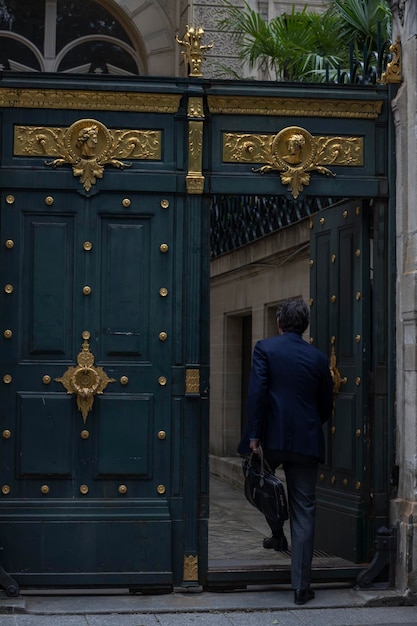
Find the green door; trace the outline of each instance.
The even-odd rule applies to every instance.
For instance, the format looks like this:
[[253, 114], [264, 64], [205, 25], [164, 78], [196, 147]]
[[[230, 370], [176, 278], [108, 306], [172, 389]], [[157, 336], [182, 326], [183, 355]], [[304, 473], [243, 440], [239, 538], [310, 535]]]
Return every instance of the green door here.
[[360, 201], [350, 201], [317, 213], [312, 221], [311, 252], [311, 291], [312, 305], [311, 334], [314, 345], [328, 354], [334, 379], [335, 403], [332, 420], [324, 426], [326, 443], [326, 461], [319, 471], [316, 547], [330, 553], [358, 563], [367, 558], [369, 547], [369, 518], [371, 499], [369, 480], [369, 433], [370, 369], [371, 365], [370, 344], [371, 311], [370, 292], [370, 247], [367, 215]]
[[3, 347], [1, 351], [2, 393], [1, 431], [2, 435], [0, 511], [3, 567], [24, 584], [128, 584], [170, 586], [172, 582], [171, 547], [171, 519], [168, 503], [170, 479], [171, 359], [173, 258], [170, 250], [173, 234], [173, 209], [160, 196], [115, 192], [99, 193], [89, 198], [77, 191], [46, 193], [9, 188], [1, 196], [2, 240], [0, 266], [2, 290], [1, 321]]

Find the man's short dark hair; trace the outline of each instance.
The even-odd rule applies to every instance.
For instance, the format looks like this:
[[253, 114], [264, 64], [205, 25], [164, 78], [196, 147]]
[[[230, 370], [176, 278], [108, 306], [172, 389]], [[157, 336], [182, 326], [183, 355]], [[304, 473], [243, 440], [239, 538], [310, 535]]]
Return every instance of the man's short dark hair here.
[[302, 335], [308, 326], [310, 317], [309, 308], [303, 299], [287, 299], [278, 305], [277, 312], [277, 319], [283, 332], [293, 332]]

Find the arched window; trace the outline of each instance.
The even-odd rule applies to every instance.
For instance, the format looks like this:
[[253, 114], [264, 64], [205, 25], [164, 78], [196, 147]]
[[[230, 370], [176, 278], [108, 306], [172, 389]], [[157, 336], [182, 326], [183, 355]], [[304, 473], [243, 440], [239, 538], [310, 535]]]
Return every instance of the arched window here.
[[144, 74], [145, 70], [138, 46], [116, 13], [104, 1], [95, 0], [0, 0], [0, 69], [15, 71], [128, 74]]

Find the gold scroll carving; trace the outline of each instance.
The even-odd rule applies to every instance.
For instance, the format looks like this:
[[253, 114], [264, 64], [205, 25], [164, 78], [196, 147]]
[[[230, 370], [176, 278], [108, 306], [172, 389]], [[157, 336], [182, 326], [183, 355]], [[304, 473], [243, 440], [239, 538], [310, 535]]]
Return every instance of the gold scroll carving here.
[[22, 89], [0, 88], [0, 107], [32, 108], [43, 109], [96, 110], [146, 112], [169, 113], [177, 113], [182, 95], [175, 94], [118, 92], [75, 90]]
[[382, 75], [381, 82], [385, 84], [390, 83], [402, 83], [402, 64], [401, 43], [399, 38], [397, 38], [396, 42], [390, 45], [389, 51], [392, 53], [393, 57], [391, 61], [387, 65], [386, 71]]
[[74, 176], [78, 176], [85, 189], [89, 191], [96, 182], [97, 178], [102, 178], [104, 173], [104, 165], [111, 165], [118, 168], [130, 167], [130, 163], [125, 163], [119, 159], [161, 160], [161, 132], [154, 130], [109, 130], [101, 123], [93, 119], [83, 119], [77, 121], [68, 128], [16, 126], [14, 136], [14, 154], [18, 156], [45, 156], [54, 158], [54, 160], [45, 164], [56, 167], [68, 164], [72, 165]]
[[315, 171], [321, 174], [334, 175], [326, 165], [363, 166], [363, 138], [334, 136], [314, 137], [307, 131], [300, 127], [294, 126], [285, 128], [275, 135], [268, 135], [229, 133], [223, 133], [223, 161], [238, 163], [265, 163], [260, 167], [251, 170], [263, 174], [272, 170], [279, 171], [282, 183], [286, 185], [296, 199], [299, 194], [310, 181], [310, 172]]
[[226, 96], [208, 96], [208, 105], [210, 112], [214, 114], [247, 115], [253, 115], [315, 117], [359, 119], [376, 119], [381, 112], [383, 101], [379, 100], [344, 100], [311, 98], [313, 99], [294, 98], [241, 96], [236, 97]]

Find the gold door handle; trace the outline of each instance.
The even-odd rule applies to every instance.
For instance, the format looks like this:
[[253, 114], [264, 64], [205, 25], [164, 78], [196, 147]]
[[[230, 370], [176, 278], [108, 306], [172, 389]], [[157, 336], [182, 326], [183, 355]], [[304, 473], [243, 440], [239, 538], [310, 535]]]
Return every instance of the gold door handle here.
[[333, 393], [335, 397], [339, 392], [341, 384], [346, 384], [348, 380], [347, 377], [342, 377], [338, 368], [336, 364], [335, 343], [335, 339], [336, 338], [332, 337], [332, 348], [330, 360], [330, 371], [333, 381]]
[[54, 379], [57, 382], [61, 382], [69, 394], [77, 394], [77, 405], [82, 414], [84, 423], [86, 423], [88, 413], [92, 408], [95, 394], [102, 394], [104, 390], [110, 382], [115, 382], [115, 378], [109, 378], [102, 367], [94, 367], [94, 356], [91, 352], [85, 333], [84, 334], [85, 339], [82, 345], [82, 349], [77, 357], [77, 367], [69, 367], [62, 377]]

